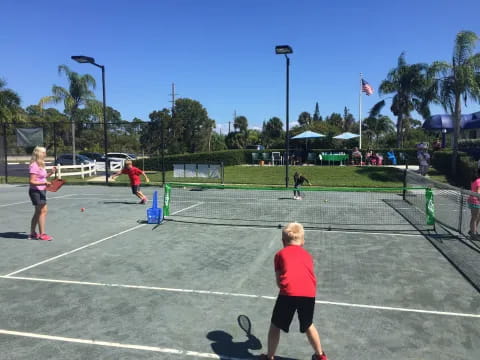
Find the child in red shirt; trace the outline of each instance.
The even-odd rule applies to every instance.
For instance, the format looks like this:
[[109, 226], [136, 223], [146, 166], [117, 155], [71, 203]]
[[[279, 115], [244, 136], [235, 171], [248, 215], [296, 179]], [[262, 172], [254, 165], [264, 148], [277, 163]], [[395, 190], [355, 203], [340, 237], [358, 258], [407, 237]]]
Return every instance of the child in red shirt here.
[[111, 178], [113, 180], [118, 176], [122, 174], [127, 174], [130, 180], [132, 192], [135, 195], [140, 199], [141, 199], [140, 204], [145, 204], [148, 200], [146, 196], [140, 191], [140, 183], [141, 185], [140, 175], [144, 176], [147, 183], [149, 182], [149, 179], [145, 173], [145, 172], [133, 166], [132, 161], [128, 159], [125, 163], [125, 167], [119, 172], [112, 175]]
[[300, 325], [300, 332], [306, 333], [308, 339], [315, 352], [312, 356], [312, 360], [327, 360], [327, 356], [323, 351], [318, 332], [313, 323], [316, 289], [316, 278], [314, 273], [312, 256], [303, 248], [304, 242], [304, 230], [302, 225], [297, 223], [289, 223], [282, 231], [282, 240], [284, 248], [276, 253], [274, 263], [277, 284], [280, 290], [273, 312], [268, 337], [268, 355], [261, 355], [262, 360], [273, 360], [280, 338], [280, 329], [288, 333], [295, 312], [297, 312]]

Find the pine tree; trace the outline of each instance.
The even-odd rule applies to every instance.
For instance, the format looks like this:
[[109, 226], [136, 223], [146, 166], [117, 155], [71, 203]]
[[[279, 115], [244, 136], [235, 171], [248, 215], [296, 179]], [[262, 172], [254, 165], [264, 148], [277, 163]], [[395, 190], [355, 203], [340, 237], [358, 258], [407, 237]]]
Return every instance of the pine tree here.
[[319, 106], [317, 101], [316, 104], [315, 109], [313, 117], [313, 122], [322, 121], [322, 117], [320, 115]]

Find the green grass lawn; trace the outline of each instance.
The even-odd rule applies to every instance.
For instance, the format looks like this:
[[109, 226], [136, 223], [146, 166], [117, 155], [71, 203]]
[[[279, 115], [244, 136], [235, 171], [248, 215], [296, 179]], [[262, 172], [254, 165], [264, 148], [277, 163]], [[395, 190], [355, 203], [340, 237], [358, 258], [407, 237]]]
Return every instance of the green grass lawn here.
[[[293, 186], [293, 174], [297, 171], [309, 179], [314, 186], [323, 187], [369, 187], [378, 188], [403, 186], [403, 170], [390, 167], [377, 167], [367, 166], [363, 167], [345, 166], [290, 166], [289, 171], [289, 185]], [[230, 166], [225, 168], [225, 184], [230, 184], [270, 186], [285, 186], [285, 166], [243, 166]], [[173, 178], [173, 171], [167, 171], [166, 176], [166, 182], [203, 183], [213, 182], [211, 179], [193, 178]], [[158, 172], [146, 172], [152, 184], [158, 186], [162, 181], [162, 174]], [[65, 177], [68, 184], [78, 184], [93, 183], [79, 177]], [[432, 179], [443, 182], [447, 182], [444, 176], [432, 168], [428, 174]], [[120, 175], [113, 184], [124, 185], [128, 184], [129, 180], [126, 175]], [[14, 177], [8, 177], [9, 183], [28, 183], [28, 178]], [[145, 184], [142, 176], [142, 184]], [[104, 179], [100, 175], [98, 178]]]

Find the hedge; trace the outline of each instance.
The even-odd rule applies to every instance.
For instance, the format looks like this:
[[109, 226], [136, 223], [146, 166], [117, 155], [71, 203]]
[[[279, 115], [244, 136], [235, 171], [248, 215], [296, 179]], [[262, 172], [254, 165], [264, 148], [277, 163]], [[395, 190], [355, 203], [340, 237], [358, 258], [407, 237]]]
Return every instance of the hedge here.
[[453, 154], [451, 150], [444, 150], [434, 152], [431, 163], [434, 168], [446, 175], [449, 182], [461, 187], [468, 189], [470, 189], [471, 178], [476, 174], [478, 166], [476, 161], [465, 152], [460, 152], [458, 153], [456, 174], [452, 174], [451, 169], [452, 158]]
[[[250, 150], [239, 149], [237, 150], [226, 150], [214, 152], [196, 153], [190, 153], [165, 156], [165, 167], [167, 171], [173, 170], [173, 164], [178, 163], [216, 163], [223, 162], [224, 166], [229, 166], [245, 164], [252, 164], [252, 153], [256, 153], [261, 154], [265, 153], [270, 154], [273, 152], [279, 152], [283, 154], [284, 149]], [[135, 160], [134, 165], [138, 167], [144, 166], [144, 169], [150, 171], [161, 171], [161, 157], [151, 157], [153, 158]], [[399, 165], [406, 163], [398, 154], [402, 153], [408, 157], [408, 163], [412, 165], [418, 164], [416, 153], [416, 149], [393, 149], [397, 157], [397, 161]], [[324, 152], [344, 152], [351, 157], [352, 149], [313, 149], [309, 151], [318, 154]], [[383, 154], [386, 159], [386, 153], [391, 149], [376, 149], [375, 151]], [[361, 149], [362, 153], [365, 154], [367, 150]], [[292, 153], [300, 150], [291, 150]]]
[[480, 139], [467, 139], [465, 140], [460, 140], [458, 144], [458, 147], [459, 151], [465, 152], [476, 160], [480, 160]]

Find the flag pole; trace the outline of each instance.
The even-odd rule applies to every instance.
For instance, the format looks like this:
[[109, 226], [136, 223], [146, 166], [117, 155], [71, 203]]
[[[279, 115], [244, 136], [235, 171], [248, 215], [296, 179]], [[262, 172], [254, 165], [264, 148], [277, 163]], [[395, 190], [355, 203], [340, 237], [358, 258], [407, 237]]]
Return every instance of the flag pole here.
[[363, 148], [362, 147], [362, 73], [360, 73], [360, 78], [359, 97], [359, 149]]

